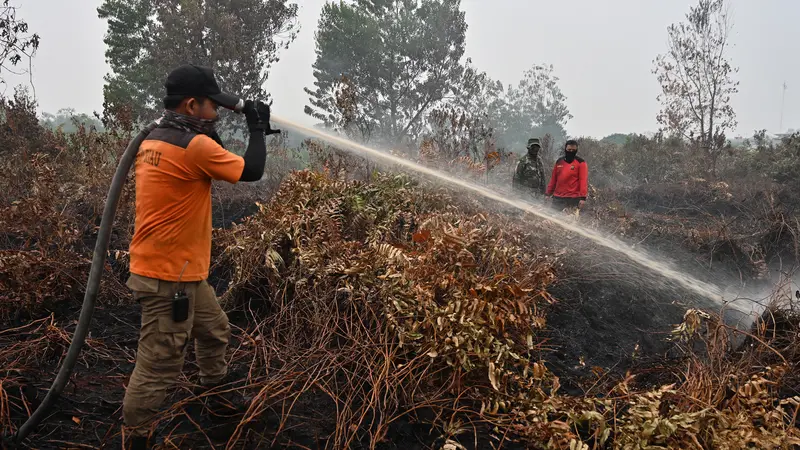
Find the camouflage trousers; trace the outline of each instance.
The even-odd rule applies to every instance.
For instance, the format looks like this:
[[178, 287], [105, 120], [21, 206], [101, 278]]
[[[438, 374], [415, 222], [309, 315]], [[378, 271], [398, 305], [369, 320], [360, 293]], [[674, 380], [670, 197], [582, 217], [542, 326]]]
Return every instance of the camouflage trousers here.
[[126, 390], [123, 402], [123, 417], [125, 425], [130, 428], [132, 436], [147, 436], [153, 418], [159, 411], [169, 389], [175, 385], [181, 373], [188, 344], [194, 338], [197, 362], [200, 372], [200, 384], [211, 385], [222, 380], [227, 373], [227, 365], [224, 359], [230, 336], [230, 327], [227, 316], [218, 303], [214, 290], [206, 281], [180, 283], [189, 298], [189, 318], [182, 322], [174, 322], [172, 316], [172, 299], [179, 287], [179, 283], [144, 277], [132, 274], [127, 283], [142, 308], [142, 319], [135, 366]]

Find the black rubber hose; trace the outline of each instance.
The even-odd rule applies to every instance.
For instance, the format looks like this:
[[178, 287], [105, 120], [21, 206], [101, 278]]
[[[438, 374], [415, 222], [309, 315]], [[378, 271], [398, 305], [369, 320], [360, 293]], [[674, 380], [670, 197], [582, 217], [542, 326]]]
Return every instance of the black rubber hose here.
[[130, 141], [120, 160], [110, 186], [102, 217], [94, 250], [93, 257], [85, 294], [79, 319], [69, 348], [57, 375], [50, 389], [42, 402], [24, 424], [20, 427], [15, 436], [15, 442], [19, 445], [39, 425], [64, 389], [75, 366], [86, 337], [88, 333], [103, 272], [112, 228], [122, 190], [136, 155], [141, 144], [158, 123], [152, 122], [139, 132], [135, 138]]

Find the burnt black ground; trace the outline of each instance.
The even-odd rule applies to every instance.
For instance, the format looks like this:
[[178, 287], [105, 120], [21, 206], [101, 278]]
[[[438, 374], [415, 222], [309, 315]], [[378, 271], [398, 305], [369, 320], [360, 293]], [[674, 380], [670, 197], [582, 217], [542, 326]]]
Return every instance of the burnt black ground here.
[[[640, 383], [659, 384], [668, 381], [657, 366], [668, 364], [672, 356], [666, 339], [674, 325], [680, 323], [686, 308], [697, 302], [681, 290], [656, 288], [642, 281], [653, 274], [631, 274], [631, 268], [607, 263], [599, 270], [596, 261], [578, 259], [570, 260], [550, 291], [558, 301], [548, 312], [548, 329], [544, 334], [549, 348], [542, 356], [552, 371], [560, 377], [563, 391], [575, 394], [602, 392], [592, 387], [623, 375], [629, 370], [639, 374]], [[85, 352], [64, 393], [44, 423], [32, 438], [29, 448], [53, 449], [70, 448], [120, 448], [121, 405], [125, 384], [133, 366], [140, 317], [137, 304], [98, 307], [92, 326], [92, 337], [105, 344], [105, 350], [114, 358], [96, 358], [91, 350]], [[300, 398], [293, 417], [275, 442], [275, 448], [323, 448], [334, 426], [335, 406], [325, 394], [311, 391]], [[406, 417], [394, 423], [387, 440], [379, 449], [423, 449], [440, 447], [439, 432], [431, 431], [429, 415], [422, 411], [419, 417]], [[645, 244], [669, 252], [680, 265], [702, 279], [712, 281], [735, 275], [738, 267], [736, 261], [716, 261], [713, 272], [708, 270], [702, 257], [687, 251], [675, 251], [681, 245], [669, 236], [649, 236]], [[26, 397], [31, 411], [44, 396], [59, 366], [59, 355], [57, 351], [53, 357], [39, 361], [39, 366], [24, 374], [25, 386], [5, 386], [11, 397]], [[162, 426], [161, 432], [187, 436], [180, 448], [212, 448], [204, 438], [198, 438], [195, 427], [188, 419], [180, 418]], [[270, 448], [278, 425], [278, 412], [269, 412], [252, 428], [264, 438], [252, 438], [244, 448]], [[209, 420], [197, 411], [191, 411], [189, 416], [202, 427], [219, 435], [218, 447], [229, 436], [243, 411], [235, 411], [231, 420]], [[60, 306], [55, 312], [58, 322], [71, 332], [78, 315], [79, 305]], [[27, 416], [18, 401], [12, 411], [12, 419], [18, 427]], [[224, 270], [211, 276], [219, 291], [225, 288]], [[197, 375], [189, 354], [185, 371], [190, 380]], [[232, 323], [246, 327], [244, 315], [230, 313]], [[178, 389], [167, 402], [185, 398], [190, 394]], [[244, 377], [247, 367], [233, 366], [233, 376]], [[489, 432], [483, 431], [477, 448], [486, 448]], [[239, 219], [243, 215], [231, 210], [224, 222]], [[362, 448], [368, 444], [365, 435], [353, 448]], [[0, 329], [21, 325], [19, 323], [0, 323]], [[474, 447], [470, 438], [461, 443], [470, 448]]]
[[[548, 310], [547, 327], [544, 337], [549, 339], [548, 348], [541, 357], [552, 371], [561, 378], [562, 389], [577, 396], [592, 388], [594, 393], [605, 382], [623, 377], [628, 372], [639, 375], [638, 380], [645, 385], [676, 381], [669, 373], [659, 374], [655, 368], [668, 366], [679, 358], [668, 339], [673, 328], [682, 322], [684, 314], [688, 308], [700, 308], [713, 313], [721, 313], [728, 326], [748, 329], [754, 318], [699, 296], [651, 271], [629, 264], [624, 256], [581, 239], [570, 238], [560, 245], [569, 249], [554, 284], [548, 290], [559, 301]], [[770, 288], [770, 281], [748, 278], [746, 259], [736, 248], [721, 247], [712, 252], [696, 252], [682, 234], [672, 234], [673, 230], [658, 230], [660, 213], [672, 212], [671, 220], [685, 220], [688, 225], [699, 225], [709, 217], [690, 209], [682, 216], [653, 202], [635, 200], [628, 204], [624, 219], [640, 225], [631, 228], [632, 234], [621, 237], [680, 271], [723, 289], [740, 286], [745, 281], [750, 289]], [[708, 213], [737, 211], [736, 205], [716, 204]], [[580, 223], [590, 223], [583, 216], [592, 217], [596, 204], [583, 211]], [[744, 336], [736, 336], [734, 342], [741, 342]]]
[[[96, 346], [103, 342], [111, 358], [96, 358], [90, 347], [84, 351], [85, 358], [78, 363], [67, 387], [44, 422], [23, 446], [6, 448], [65, 449], [91, 448], [114, 449], [122, 448], [121, 425], [121, 407], [125, 384], [132, 370], [140, 315], [138, 305], [126, 305], [110, 308], [99, 308], [95, 311], [91, 337]], [[278, 411], [269, 411], [249, 427], [251, 433], [238, 448], [245, 449], [280, 448], [323, 448], [335, 425], [336, 407], [326, 394], [312, 390], [298, 398], [292, 415], [276, 439], [279, 422]], [[236, 409], [219, 408], [219, 401], [214, 408], [216, 416], [207, 414], [199, 400], [190, 402], [185, 411], [192, 420], [180, 416], [159, 425], [157, 444], [163, 444], [163, 436], [170, 435], [173, 444], [181, 448], [204, 449], [223, 448], [245, 412], [247, 403], [242, 396], [226, 394], [225, 399], [236, 404]], [[406, 416], [393, 423], [386, 440], [377, 447], [383, 450], [406, 449], [412, 450], [441, 447], [440, 434], [429, 425], [434, 418], [433, 411], [419, 411], [413, 416]], [[5, 386], [17, 406], [23, 395], [32, 411], [43, 398], [59, 366], [61, 352], [48, 359], [39, 361], [39, 366], [29, 372], [22, 386]], [[245, 379], [248, 369], [247, 365], [234, 363], [231, 368], [230, 380]], [[190, 348], [184, 373], [189, 380], [196, 380], [196, 370]], [[166, 404], [174, 403], [191, 395], [186, 389], [177, 388], [167, 399]], [[28, 415], [21, 407], [12, 407], [12, 418], [18, 427]], [[488, 444], [489, 429], [481, 431], [478, 447], [465, 441], [466, 448], [484, 448]], [[229, 314], [232, 324], [246, 326], [245, 315], [234, 311]], [[63, 323], [74, 323], [78, 312], [65, 309]], [[369, 448], [369, 438], [364, 434], [351, 448]], [[198, 425], [211, 438], [211, 445], [197, 430]], [[237, 347], [238, 341], [235, 332], [230, 347]], [[74, 324], [65, 328], [71, 332]]]
[[609, 377], [616, 378], [624, 375], [626, 371], [652, 359], [665, 361], [669, 356], [669, 351], [672, 347], [667, 340], [672, 324], [680, 323], [684, 309], [676, 305], [660, 301], [645, 289], [629, 288], [623, 292], [612, 282], [562, 282], [553, 287], [550, 292], [559, 300], [548, 316], [548, 330], [546, 334], [551, 340], [552, 350], [546, 353], [543, 358], [554, 373], [561, 378], [563, 389], [572, 395], [580, 395], [601, 378]]

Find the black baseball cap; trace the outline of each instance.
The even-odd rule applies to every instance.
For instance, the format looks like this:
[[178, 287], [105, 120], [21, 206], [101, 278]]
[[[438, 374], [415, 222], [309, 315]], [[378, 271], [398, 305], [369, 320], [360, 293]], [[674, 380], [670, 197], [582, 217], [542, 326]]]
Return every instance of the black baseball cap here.
[[226, 108], [233, 109], [242, 101], [239, 97], [226, 93], [222, 92], [216, 80], [212, 69], [207, 67], [190, 64], [186, 64], [174, 69], [168, 76], [165, 83], [167, 97], [203, 97], [211, 99], [221, 106]]

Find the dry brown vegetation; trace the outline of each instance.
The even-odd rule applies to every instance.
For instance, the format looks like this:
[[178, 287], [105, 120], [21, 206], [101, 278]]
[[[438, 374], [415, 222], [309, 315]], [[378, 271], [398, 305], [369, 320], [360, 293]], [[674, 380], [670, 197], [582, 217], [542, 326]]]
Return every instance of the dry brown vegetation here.
[[[229, 356], [235, 380], [209, 393], [193, 394], [197, 369], [190, 363], [157, 426], [163, 448], [265, 448], [271, 445], [300, 448], [563, 448], [578, 449], [791, 448], [799, 444], [798, 319], [790, 290], [775, 291], [775, 307], [747, 334], [734, 331], [711, 312], [691, 308], [675, 328], [670, 359], [630, 367], [618, 376], [594, 366], [584, 395], [561, 387], [571, 380], [548, 360], [551, 350], [565, 344], [553, 338], [550, 316], [572, 300], [552, 295], [560, 280], [594, 276], [591, 267], [578, 267], [555, 241], [564, 234], [552, 224], [489, 207], [478, 199], [399, 174], [381, 172], [346, 155], [311, 144], [313, 170], [293, 172], [289, 155], [272, 154], [281, 165], [259, 189], [220, 187], [215, 192], [216, 222], [213, 276], [235, 328]], [[98, 216], [116, 159], [130, 135], [120, 131], [96, 132], [84, 129], [68, 136], [39, 128], [31, 103], [21, 96], [4, 104], [0, 144], [2, 150], [0, 222], [0, 435], [14, 431], [38, 404], [68, 344], [85, 281]], [[117, 221], [95, 325], [78, 369], [54, 414], [33, 439], [36, 448], [109, 448], [120, 444], [120, 401], [134, 357], [138, 315], [123, 285], [127, 269], [125, 252], [131, 229], [132, 187], [129, 183]], [[790, 246], [796, 214], [778, 193], [773, 203], [757, 202], [758, 212], [744, 218], [740, 229], [722, 220], [709, 204], [740, 194], [728, 185], [706, 189], [711, 203], [695, 203], [698, 214], [679, 216], [655, 209], [636, 208], [636, 198], [662, 202], [672, 208], [709, 182], [696, 181], [684, 191], [664, 192], [651, 185], [616, 191], [598, 186], [590, 223], [637, 237], [656, 234], [699, 255], [732, 244], [753, 265]], [[481, 181], [480, 161], [461, 167]], [[618, 327], [634, 327], [624, 316], [616, 318]], [[463, 164], [462, 160], [446, 157], [437, 164]], [[749, 236], [744, 230], [765, 229], [765, 234]], [[766, 228], [759, 217], [772, 217]]]
[[[42, 129], [35, 114], [35, 105], [22, 93], [2, 104], [3, 127], [0, 131], [0, 148], [2, 153], [0, 191], [4, 193], [0, 199], [0, 300], [4, 306], [0, 314], [7, 320], [9, 314], [17, 315], [54, 307], [55, 302], [73, 303], [81, 301], [87, 271], [91, 262], [91, 248], [108, 183], [128, 136], [114, 132], [100, 133], [81, 127], [76, 133], [67, 135]], [[133, 187], [130, 183], [125, 189], [112, 246], [116, 250], [125, 250], [132, 227], [132, 203]], [[124, 253], [115, 253], [113, 259], [120, 263], [109, 267], [109, 275], [104, 277], [104, 292], [107, 298], [127, 298], [126, 288], [119, 281], [127, 269]]]

